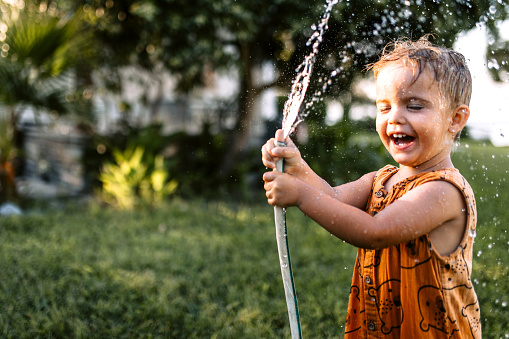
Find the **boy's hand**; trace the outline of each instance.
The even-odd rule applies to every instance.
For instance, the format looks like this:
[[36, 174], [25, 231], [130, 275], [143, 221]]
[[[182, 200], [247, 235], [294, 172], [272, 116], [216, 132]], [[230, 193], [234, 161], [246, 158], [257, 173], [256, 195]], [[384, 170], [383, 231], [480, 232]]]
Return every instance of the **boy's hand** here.
[[295, 177], [289, 174], [273, 171], [264, 173], [263, 178], [265, 183], [264, 188], [266, 191], [266, 196], [270, 205], [284, 207], [294, 206], [298, 204], [299, 200], [300, 188], [303, 182]]
[[[261, 150], [262, 154], [262, 163], [268, 168], [274, 169], [276, 166], [276, 162], [281, 158], [285, 158], [285, 163], [284, 168], [287, 173], [297, 174], [304, 165], [304, 162], [299, 151], [291, 139], [289, 138], [284, 139], [283, 130], [279, 129], [276, 133], [275, 138], [270, 139], [263, 145]], [[279, 147], [275, 146], [275, 141], [286, 142], [287, 146], [285, 147]]]

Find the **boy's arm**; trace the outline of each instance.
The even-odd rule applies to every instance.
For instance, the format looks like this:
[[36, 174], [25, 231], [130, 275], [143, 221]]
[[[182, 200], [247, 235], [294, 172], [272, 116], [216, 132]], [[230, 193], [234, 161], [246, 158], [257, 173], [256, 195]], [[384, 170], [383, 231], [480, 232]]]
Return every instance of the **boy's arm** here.
[[330, 232], [345, 241], [357, 247], [369, 249], [380, 249], [415, 239], [422, 235], [436, 231], [444, 231], [443, 240], [438, 250], [441, 254], [450, 253], [457, 247], [463, 235], [466, 222], [465, 201], [460, 191], [453, 185], [444, 181], [435, 181], [416, 187], [388, 206], [375, 216], [370, 215], [360, 209], [342, 202], [291, 176], [274, 172], [272, 180], [266, 180], [267, 196], [270, 204], [282, 206], [298, 206], [304, 213]]
[[311, 169], [302, 158], [302, 165], [298, 171], [290, 171], [289, 173], [308, 185], [313, 187], [322, 193], [326, 194], [335, 199], [345, 204], [353, 206], [360, 209], [364, 209], [371, 192], [373, 182], [376, 172], [373, 172], [366, 174], [357, 180], [339, 186], [333, 187]]
[[344, 203], [355, 207], [361, 209], [365, 209], [367, 201], [370, 195], [372, 188], [374, 178], [377, 172], [372, 172], [367, 174], [366, 174], [357, 180], [335, 187], [333, 189], [335, 193], [335, 198], [340, 201]]
[[290, 138], [286, 139], [287, 147], [275, 147], [275, 140], [283, 140], [282, 130], [277, 130], [275, 138], [269, 139], [266, 144], [262, 147], [262, 162], [268, 168], [274, 169], [278, 160], [282, 158], [285, 159], [285, 172], [300, 179], [307, 184], [314, 187], [318, 190], [344, 203], [360, 208], [364, 208], [368, 199], [374, 177], [376, 172], [369, 173], [357, 180], [337, 187], [333, 187], [313, 171], [307, 163], [301, 156], [299, 150]]
[[357, 180], [339, 186], [333, 187], [311, 169], [304, 160], [301, 161], [306, 164], [304, 165], [299, 173], [290, 173], [298, 178], [305, 183], [315, 188], [319, 191], [326, 194], [339, 201], [345, 204], [353, 206], [360, 209], [364, 209], [365, 207], [371, 191], [373, 182], [376, 172], [373, 172], [366, 174]]
[[437, 250], [442, 254], [452, 253], [460, 242], [463, 235], [466, 222], [465, 202], [463, 196], [456, 187], [446, 181], [435, 181], [416, 187], [388, 206], [375, 216], [370, 215], [363, 211], [342, 203], [330, 200], [304, 187], [305, 192], [297, 206], [305, 213], [333, 234], [357, 247], [375, 249], [385, 248], [415, 239], [425, 234], [441, 231], [444, 235]]

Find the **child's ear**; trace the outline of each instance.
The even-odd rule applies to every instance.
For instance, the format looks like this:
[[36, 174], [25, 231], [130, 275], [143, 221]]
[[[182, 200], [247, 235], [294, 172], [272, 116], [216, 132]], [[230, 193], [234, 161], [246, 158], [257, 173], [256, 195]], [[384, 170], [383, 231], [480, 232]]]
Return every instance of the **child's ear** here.
[[470, 113], [469, 107], [466, 105], [460, 105], [454, 110], [449, 128], [450, 132], [455, 135], [461, 131], [465, 126], [468, 120]]

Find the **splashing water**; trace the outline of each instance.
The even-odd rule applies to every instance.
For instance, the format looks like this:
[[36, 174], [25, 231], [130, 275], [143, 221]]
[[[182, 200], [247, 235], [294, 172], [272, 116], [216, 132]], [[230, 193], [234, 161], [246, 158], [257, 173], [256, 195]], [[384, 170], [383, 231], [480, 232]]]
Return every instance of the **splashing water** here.
[[305, 45], [310, 46], [312, 43], [312, 50], [309, 55], [306, 56], [304, 60], [299, 66], [296, 71], [298, 73], [296, 77], [293, 81], [291, 91], [286, 102], [285, 103], [283, 113], [283, 129], [285, 138], [291, 134], [300, 122], [307, 116], [306, 112], [299, 114], [300, 108], [303, 101], [310, 82], [313, 66], [315, 62], [319, 47], [323, 39], [323, 35], [328, 28], [328, 23], [333, 6], [337, 4], [339, 0], [327, 0], [327, 5], [321, 21], [317, 28], [314, 24], [312, 27], [315, 31]]
[[[338, 67], [327, 74], [316, 74], [319, 86], [312, 95], [306, 93], [310, 84], [311, 74], [314, 70], [315, 59], [325, 31], [328, 30], [328, 21], [334, 5], [338, 4], [340, 0], [326, 0], [326, 8], [320, 24], [310, 26], [313, 32], [306, 45], [313, 46], [312, 50], [296, 70], [296, 75], [283, 110], [283, 129], [285, 137], [291, 134], [297, 126], [311, 111], [312, 106], [323, 99], [323, 95], [329, 87], [335, 83], [335, 78], [342, 78], [347, 79], [350, 73], [357, 70], [359, 61], [372, 62], [371, 57], [376, 55], [385, 45], [389, 39], [397, 37], [412, 36], [414, 31], [436, 34], [437, 43], [442, 45], [446, 44], [444, 40], [440, 43], [439, 37], [443, 34], [437, 24], [429, 26], [428, 22], [443, 21], [440, 17], [430, 12], [428, 6], [425, 1], [419, 0], [415, 1], [399, 0], [388, 2], [375, 1], [368, 5], [359, 5], [358, 10], [352, 10], [357, 6], [354, 1], [346, 0], [341, 2], [342, 7], [339, 11], [339, 17], [344, 21], [354, 20], [356, 24], [353, 30], [342, 35], [350, 37], [351, 41], [345, 40], [341, 46], [337, 46], [330, 59], [331, 63], [324, 69], [329, 69], [333, 62], [339, 63]], [[505, 7], [506, 0], [488, 0], [489, 4], [480, 15], [476, 25], [480, 28], [493, 26], [500, 14], [505, 12]], [[457, 0], [444, 4], [440, 1], [435, 1], [441, 12], [454, 21], [462, 21], [460, 14], [473, 8], [472, 0]], [[487, 62], [490, 69], [498, 72], [505, 65], [495, 58], [490, 58]], [[337, 23], [343, 29], [351, 30], [353, 26]], [[456, 23], [450, 26], [456, 30]], [[321, 67], [320, 72], [328, 72]], [[489, 44], [493, 44], [495, 40], [491, 39]], [[363, 7], [371, 9], [363, 11]], [[373, 16], [373, 10], [377, 15]]]

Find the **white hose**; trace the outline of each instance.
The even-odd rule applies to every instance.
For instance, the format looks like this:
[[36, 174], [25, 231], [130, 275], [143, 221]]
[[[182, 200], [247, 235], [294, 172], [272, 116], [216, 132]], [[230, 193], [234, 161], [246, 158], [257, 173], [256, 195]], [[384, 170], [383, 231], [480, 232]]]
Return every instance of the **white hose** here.
[[[302, 335], [296, 295], [289, 253], [288, 244], [286, 222], [286, 211], [283, 207], [274, 206], [275, 221], [276, 235], [281, 271], [287, 305], [292, 339], [302, 338]], [[280, 172], [284, 172], [283, 165], [285, 160], [281, 159], [276, 163], [276, 170]], [[281, 142], [276, 142], [276, 146], [281, 147], [287, 146], [286, 144]]]

